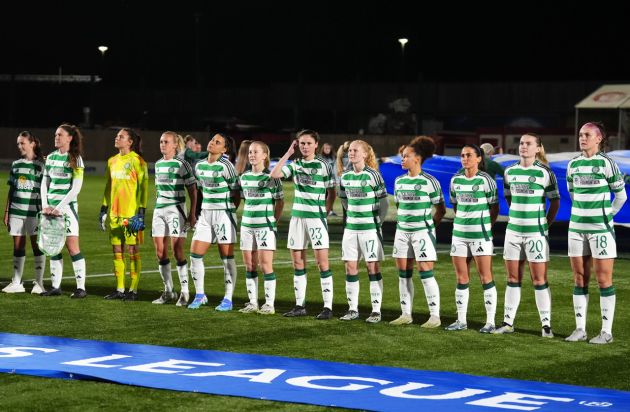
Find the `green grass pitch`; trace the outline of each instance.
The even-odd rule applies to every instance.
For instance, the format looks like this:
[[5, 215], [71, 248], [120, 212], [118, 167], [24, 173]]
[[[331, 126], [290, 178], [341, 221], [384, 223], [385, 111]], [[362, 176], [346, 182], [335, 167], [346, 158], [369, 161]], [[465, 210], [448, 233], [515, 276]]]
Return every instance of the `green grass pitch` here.
[[[439, 330], [421, 330], [419, 326], [429, 316], [422, 287], [417, 275], [415, 280], [414, 324], [400, 327], [391, 326], [387, 322], [399, 316], [398, 279], [394, 261], [389, 257], [382, 264], [384, 280], [383, 322], [372, 326], [362, 321], [344, 323], [336, 319], [325, 322], [312, 319], [321, 309], [319, 274], [310, 254], [307, 295], [308, 318], [288, 319], [280, 315], [294, 305], [291, 259], [281, 235], [274, 262], [277, 279], [276, 316], [215, 312], [213, 308], [223, 296], [223, 277], [216, 247], [211, 246], [206, 256], [206, 290], [210, 301], [207, 307], [194, 311], [169, 305], [152, 305], [151, 301], [159, 296], [162, 286], [150, 237], [141, 248], [142, 262], [139, 301], [128, 303], [102, 299], [116, 286], [112, 271], [112, 254], [107, 235], [98, 229], [98, 215], [104, 182], [104, 178], [87, 176], [78, 202], [81, 228], [80, 246], [87, 263], [87, 299], [76, 301], [68, 297], [75, 285], [68, 254], [64, 251], [64, 297], [46, 298], [26, 294], [0, 295], [0, 331], [4, 332], [262, 354], [441, 371], [629, 390], [630, 306], [629, 261], [619, 259], [614, 266], [617, 301], [613, 344], [601, 346], [578, 343], [570, 344], [562, 341], [574, 328], [572, 301], [572, 277], [568, 258], [558, 254], [553, 256], [548, 270], [552, 297], [552, 325], [556, 338], [542, 340], [531, 281], [524, 279], [522, 299], [515, 325], [516, 333], [505, 336], [479, 334], [477, 330], [485, 321], [481, 287], [476, 277], [472, 277], [468, 318], [470, 330], [458, 333]], [[1, 374], [2, 404], [6, 410], [48, 410], [52, 405], [63, 410], [90, 410], [100, 408], [115, 410], [143, 410], [164, 407], [175, 410], [217, 409], [252, 410], [324, 410], [317, 407], [246, 399], [167, 391], [92, 382], [68, 381]], [[335, 301], [333, 310], [337, 317], [346, 311], [344, 268], [340, 255], [342, 233], [340, 218], [330, 219], [332, 238], [330, 261], [334, 275]], [[455, 275], [447, 252], [440, 253], [435, 272], [441, 290], [442, 322], [446, 325], [455, 319]], [[3, 286], [11, 280], [11, 237], [6, 233], [0, 239], [0, 282]], [[596, 284], [592, 283], [587, 328], [590, 337], [600, 332], [599, 295]], [[497, 255], [493, 262], [499, 298], [496, 321], [501, 323], [506, 274], [501, 256]], [[234, 299], [236, 309], [247, 301], [241, 255], [236, 251], [239, 274]], [[367, 275], [364, 270], [361, 274], [361, 314], [363, 319], [370, 311]], [[291, 184], [285, 184], [286, 205], [280, 231], [286, 233], [292, 200]], [[24, 280], [32, 280], [32, 253], [28, 248]], [[391, 256], [391, 234], [385, 236], [386, 255]], [[0, 199], [6, 200], [7, 186], [1, 185]], [[1, 173], [0, 178], [6, 182], [7, 173]], [[46, 288], [50, 285], [47, 269]], [[335, 210], [341, 214], [338, 202]], [[30, 291], [30, 281], [24, 284]]]

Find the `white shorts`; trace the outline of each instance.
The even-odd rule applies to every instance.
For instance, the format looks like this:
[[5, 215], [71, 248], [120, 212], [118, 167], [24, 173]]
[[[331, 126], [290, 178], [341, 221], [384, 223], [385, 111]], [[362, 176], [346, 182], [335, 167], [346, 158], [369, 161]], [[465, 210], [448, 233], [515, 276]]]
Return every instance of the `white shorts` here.
[[267, 250], [276, 251], [276, 233], [272, 230], [266, 227], [260, 228], [250, 228], [241, 226], [240, 235], [240, 249], [246, 251]]
[[196, 224], [192, 241], [197, 240], [208, 243], [231, 244], [236, 243], [236, 218], [235, 214], [226, 210], [211, 210], [203, 209]]
[[585, 233], [578, 233], [569, 231], [568, 242], [568, 257], [591, 256], [595, 259], [608, 259], [617, 257], [616, 239], [611, 233], [599, 233], [595, 234]]
[[523, 261], [526, 260], [533, 263], [543, 263], [549, 261], [549, 246], [547, 238], [541, 235], [531, 236], [522, 236], [516, 235], [510, 232], [506, 232], [505, 239], [503, 256], [505, 260]]
[[437, 262], [437, 254], [435, 246], [435, 236], [433, 231], [426, 230], [414, 231], [414, 232], [397, 229], [395, 235], [393, 251], [393, 258], [415, 258], [417, 262], [426, 261]]
[[154, 209], [152, 221], [152, 237], [166, 237], [183, 238], [187, 237], [188, 229], [185, 212], [180, 205], [174, 205], [156, 209]]
[[493, 241], [477, 240], [466, 240], [458, 238], [452, 238], [451, 253], [449, 255], [459, 257], [486, 256], [493, 256]]
[[383, 261], [384, 255], [381, 238], [377, 231], [357, 231], [345, 230], [343, 235], [342, 244], [342, 261], [359, 261], [362, 256], [365, 262]]
[[68, 228], [66, 232], [66, 236], [79, 236], [78, 206], [76, 203], [72, 203], [59, 211], [64, 215]]
[[303, 250], [307, 248], [310, 240], [313, 249], [329, 249], [329, 237], [327, 224], [318, 218], [303, 218], [291, 217], [288, 235], [287, 248], [294, 250]]
[[10, 216], [9, 221], [9, 232], [11, 236], [32, 236], [37, 234], [38, 222], [36, 217], [20, 217]]

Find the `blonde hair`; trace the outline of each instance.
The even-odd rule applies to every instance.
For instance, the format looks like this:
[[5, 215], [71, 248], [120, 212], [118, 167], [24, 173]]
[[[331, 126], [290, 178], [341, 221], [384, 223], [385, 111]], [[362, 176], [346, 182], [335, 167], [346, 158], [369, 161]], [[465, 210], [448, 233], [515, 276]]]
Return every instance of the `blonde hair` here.
[[161, 134], [163, 135], [167, 135], [173, 137], [173, 141], [176, 145], [176, 151], [175, 155], [177, 155], [182, 152], [185, 148], [185, 144], [183, 139], [182, 136], [177, 133], [173, 131], [166, 131]]
[[366, 142], [362, 140], [355, 140], [350, 143], [355, 143], [361, 145], [361, 146], [365, 152], [366, 152], [367, 156], [365, 160], [365, 165], [375, 170], [378, 170], [378, 162], [377, 164], [375, 153], [372, 147]]
[[336, 162], [337, 170], [337, 174], [340, 175], [345, 172], [343, 161], [344, 156], [346, 155], [350, 145], [351, 141], [346, 141], [338, 148], [337, 153], [337, 158]]
[[248, 146], [248, 151], [251, 146], [255, 144], [259, 146], [267, 156], [265, 160], [264, 161], [264, 165], [265, 169], [269, 169], [270, 161], [270, 150], [267, 144], [261, 141], [251, 141], [251, 142]]
[[[239, 150], [237, 156], [235, 167], [237, 174], [241, 175], [246, 171], [248, 164], [248, 154], [249, 148], [253, 141], [251, 140], [243, 140], [239, 146]], [[269, 152], [268, 155], [269, 158]]]
[[545, 150], [541, 140], [540, 136], [534, 133], [526, 133], [523, 135], [534, 137], [536, 140], [537, 145], [540, 149], [540, 151], [536, 154], [536, 158], [541, 162], [544, 164], [548, 165], [548, 161], [546, 157]]

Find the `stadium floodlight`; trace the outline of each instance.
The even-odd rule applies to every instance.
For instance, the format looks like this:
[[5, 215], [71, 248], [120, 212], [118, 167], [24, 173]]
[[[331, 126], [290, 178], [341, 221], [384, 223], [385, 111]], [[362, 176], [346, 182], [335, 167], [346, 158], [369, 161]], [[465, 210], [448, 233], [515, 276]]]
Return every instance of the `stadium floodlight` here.
[[104, 56], [105, 52], [109, 49], [108, 48], [107, 46], [98, 46], [98, 50], [100, 51], [103, 56]]

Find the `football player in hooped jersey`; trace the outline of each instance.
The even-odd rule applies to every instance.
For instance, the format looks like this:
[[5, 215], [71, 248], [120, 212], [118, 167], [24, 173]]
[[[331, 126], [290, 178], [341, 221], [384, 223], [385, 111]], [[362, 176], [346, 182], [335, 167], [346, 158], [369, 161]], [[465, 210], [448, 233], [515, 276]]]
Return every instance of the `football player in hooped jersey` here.
[[[71, 294], [71, 298], [78, 299], [85, 298], [87, 294], [85, 288], [86, 265], [79, 246], [78, 195], [83, 184], [84, 164], [81, 156], [83, 139], [80, 129], [74, 125], [62, 124], [56, 129], [54, 143], [57, 150], [49, 154], [46, 159], [40, 191], [42, 206], [42, 213], [55, 216], [64, 216], [68, 225], [66, 240], [66, 246], [71, 258], [76, 282], [77, 289]], [[63, 271], [63, 262], [61, 253], [50, 258], [50, 269], [52, 285], [51, 289], [42, 293], [41, 296], [59, 296], [63, 294], [60, 288]]]
[[[307, 280], [306, 271], [306, 247], [311, 243], [319, 269], [324, 308], [315, 319], [322, 320], [332, 319], [333, 281], [328, 258], [329, 238], [326, 218], [331, 209], [336, 196], [334, 191], [335, 183], [334, 174], [330, 165], [326, 160], [316, 156], [319, 139], [318, 133], [312, 130], [303, 130], [297, 133], [297, 138], [291, 144], [284, 156], [280, 159], [271, 172], [271, 177], [275, 179], [292, 177], [295, 187], [294, 202], [292, 208], [287, 247], [291, 250], [294, 269], [294, 286], [296, 305], [292, 310], [283, 315], [287, 317], [307, 316], [305, 305]], [[297, 147], [302, 156], [286, 166], [287, 160], [292, 156]]]
[[217, 243], [219, 252], [224, 268], [224, 282], [225, 292], [224, 297], [220, 303], [215, 309], [219, 311], [231, 311], [233, 307], [232, 300], [234, 287], [236, 283], [237, 273], [234, 257], [234, 244], [236, 240], [236, 210], [240, 203], [240, 187], [237, 175], [233, 165], [224, 155], [234, 154], [235, 148], [234, 140], [229, 136], [219, 133], [214, 135], [207, 146], [208, 156], [207, 160], [198, 162], [195, 166], [195, 174], [202, 189], [202, 199], [201, 214], [196, 224], [190, 251], [191, 270], [196, 292], [195, 298], [188, 308], [197, 309], [208, 302], [204, 290], [204, 282], [205, 270], [203, 262], [203, 257], [211, 243]]
[[[249, 144], [247, 157], [251, 167], [242, 174], [239, 179], [245, 203], [241, 223], [241, 248], [246, 269], [246, 286], [249, 302], [239, 311], [245, 313], [257, 313], [268, 315], [275, 313], [275, 306], [276, 276], [273, 270], [273, 257], [276, 246], [276, 234], [277, 222], [282, 212], [284, 204], [282, 182], [278, 179], [271, 178], [268, 171], [270, 153], [269, 148], [264, 142], [254, 141]], [[258, 275], [256, 269], [259, 263], [264, 275], [264, 286], [265, 302], [259, 310], [258, 303]]]
[[370, 145], [361, 140], [355, 140], [349, 145], [348, 156], [353, 169], [342, 174], [339, 184], [339, 196], [344, 207], [347, 211], [347, 218], [345, 222], [342, 243], [342, 259], [345, 263], [346, 273], [346, 292], [349, 309], [339, 320], [347, 321], [359, 318], [358, 306], [359, 288], [358, 262], [362, 256], [366, 263], [368, 271], [372, 311], [366, 322], [371, 323], [377, 323], [381, 321], [381, 308], [383, 292], [383, 284], [379, 263], [384, 257], [382, 244], [381, 225], [388, 209], [388, 201], [383, 180], [378, 168], [373, 150]]
[[17, 146], [22, 157], [12, 163], [8, 182], [9, 188], [5, 212], [3, 221], [13, 239], [13, 263], [14, 271], [11, 283], [1, 290], [6, 293], [21, 293], [25, 291], [22, 281], [23, 270], [25, 261], [26, 238], [29, 237], [34, 256], [35, 270], [35, 278], [31, 293], [40, 294], [44, 292], [43, 285], [43, 276], [45, 268], [45, 255], [40, 250], [37, 244], [37, 214], [41, 209], [40, 192], [40, 186], [42, 178], [43, 164], [43, 157], [39, 139], [27, 131], [22, 131], [17, 138]]
[[[579, 132], [579, 143], [582, 154], [569, 162], [566, 175], [568, 189], [572, 202], [568, 242], [568, 251], [574, 276], [575, 285], [573, 295], [576, 329], [564, 340], [572, 342], [587, 340], [586, 321], [588, 298], [588, 287], [593, 263], [597, 282], [600, 290], [600, 304], [602, 323], [601, 332], [588, 342], [595, 344], [605, 344], [613, 342], [612, 329], [616, 300], [612, 278], [614, 260], [617, 255], [613, 218], [621, 209], [627, 198], [624, 181], [617, 164], [603, 152], [607, 137], [604, 125], [599, 122], [588, 122], [582, 126]], [[612, 192], [615, 200], [610, 201]]]
[[[540, 137], [529, 132], [521, 137], [519, 147], [520, 160], [506, 169], [504, 173], [504, 194], [510, 208], [504, 246], [504, 257], [508, 279], [505, 295], [504, 320], [501, 327], [495, 330], [496, 334], [512, 333], [515, 318], [521, 298], [521, 287], [524, 263], [528, 260], [531, 277], [535, 290], [535, 299], [542, 326], [542, 337], [552, 338], [551, 323], [551, 299], [547, 278], [547, 264], [549, 260], [548, 227], [553, 223], [560, 205], [560, 199], [556, 177], [552, 170], [548, 167]], [[547, 198], [551, 204], [545, 215], [545, 210]]]
[[[156, 203], [152, 221], [152, 235], [156, 253], [159, 263], [159, 269], [164, 285], [164, 290], [160, 297], [154, 300], [152, 304], [164, 304], [176, 299], [177, 295], [173, 290], [173, 284], [170, 261], [168, 257], [168, 249], [169, 239], [176, 261], [178, 276], [181, 288], [181, 294], [175, 306], [187, 306], [189, 299], [188, 266], [184, 253], [184, 245], [189, 228], [194, 227], [196, 220], [197, 187], [195, 178], [190, 165], [184, 158], [177, 155], [185, 146], [182, 137], [173, 131], [165, 131], [160, 138], [160, 150], [163, 156], [155, 164]], [[187, 190], [191, 204], [187, 215], [185, 211], [186, 201], [186, 191]]]
[[[100, 215], [101, 229], [106, 230], [105, 222], [107, 212], [109, 217], [110, 240], [114, 255], [113, 266], [117, 284], [116, 290], [104, 297], [109, 300], [122, 299], [134, 302], [137, 298], [138, 285], [141, 271], [140, 245], [143, 239], [144, 219], [148, 195], [148, 167], [141, 155], [141, 137], [133, 130], [129, 128], [122, 128], [117, 134], [113, 143], [119, 153], [109, 158], [105, 174], [106, 184]], [[131, 282], [127, 293], [125, 293], [125, 269], [124, 250], [125, 244], [129, 255]], [[130, 222], [139, 218], [142, 224], [137, 231], [132, 229]]]
[[484, 291], [484, 302], [487, 316], [485, 325], [480, 329], [480, 333], [490, 333], [496, 329], [494, 320], [496, 312], [497, 292], [492, 274], [492, 264], [493, 246], [491, 229], [496, 220], [499, 210], [496, 184], [493, 178], [484, 172], [483, 153], [481, 149], [475, 145], [468, 144], [463, 147], [461, 154], [461, 161], [463, 169], [454, 175], [450, 183], [450, 199], [456, 213], [453, 225], [451, 255], [457, 278], [457, 284], [455, 296], [458, 319], [445, 330], [456, 331], [468, 329], [466, 319], [469, 296], [469, 264], [470, 258], [474, 259]]
[[[438, 180], [421, 169], [423, 162], [434, 155], [435, 143], [429, 136], [419, 136], [404, 148], [402, 155], [402, 168], [409, 172], [397, 178], [394, 185], [394, 194], [398, 208], [397, 228], [395, 236], [393, 253], [399, 273], [399, 287], [402, 315], [389, 323], [395, 325], [412, 324], [412, 309], [414, 293], [413, 274], [415, 259], [429, 309], [430, 317], [421, 327], [426, 328], [435, 328], [441, 326], [440, 313], [440, 294], [439, 287], [433, 273], [434, 263], [437, 259], [435, 229], [440, 223], [446, 211], [442, 191]], [[432, 206], [435, 206], [435, 213], [432, 217]]]

